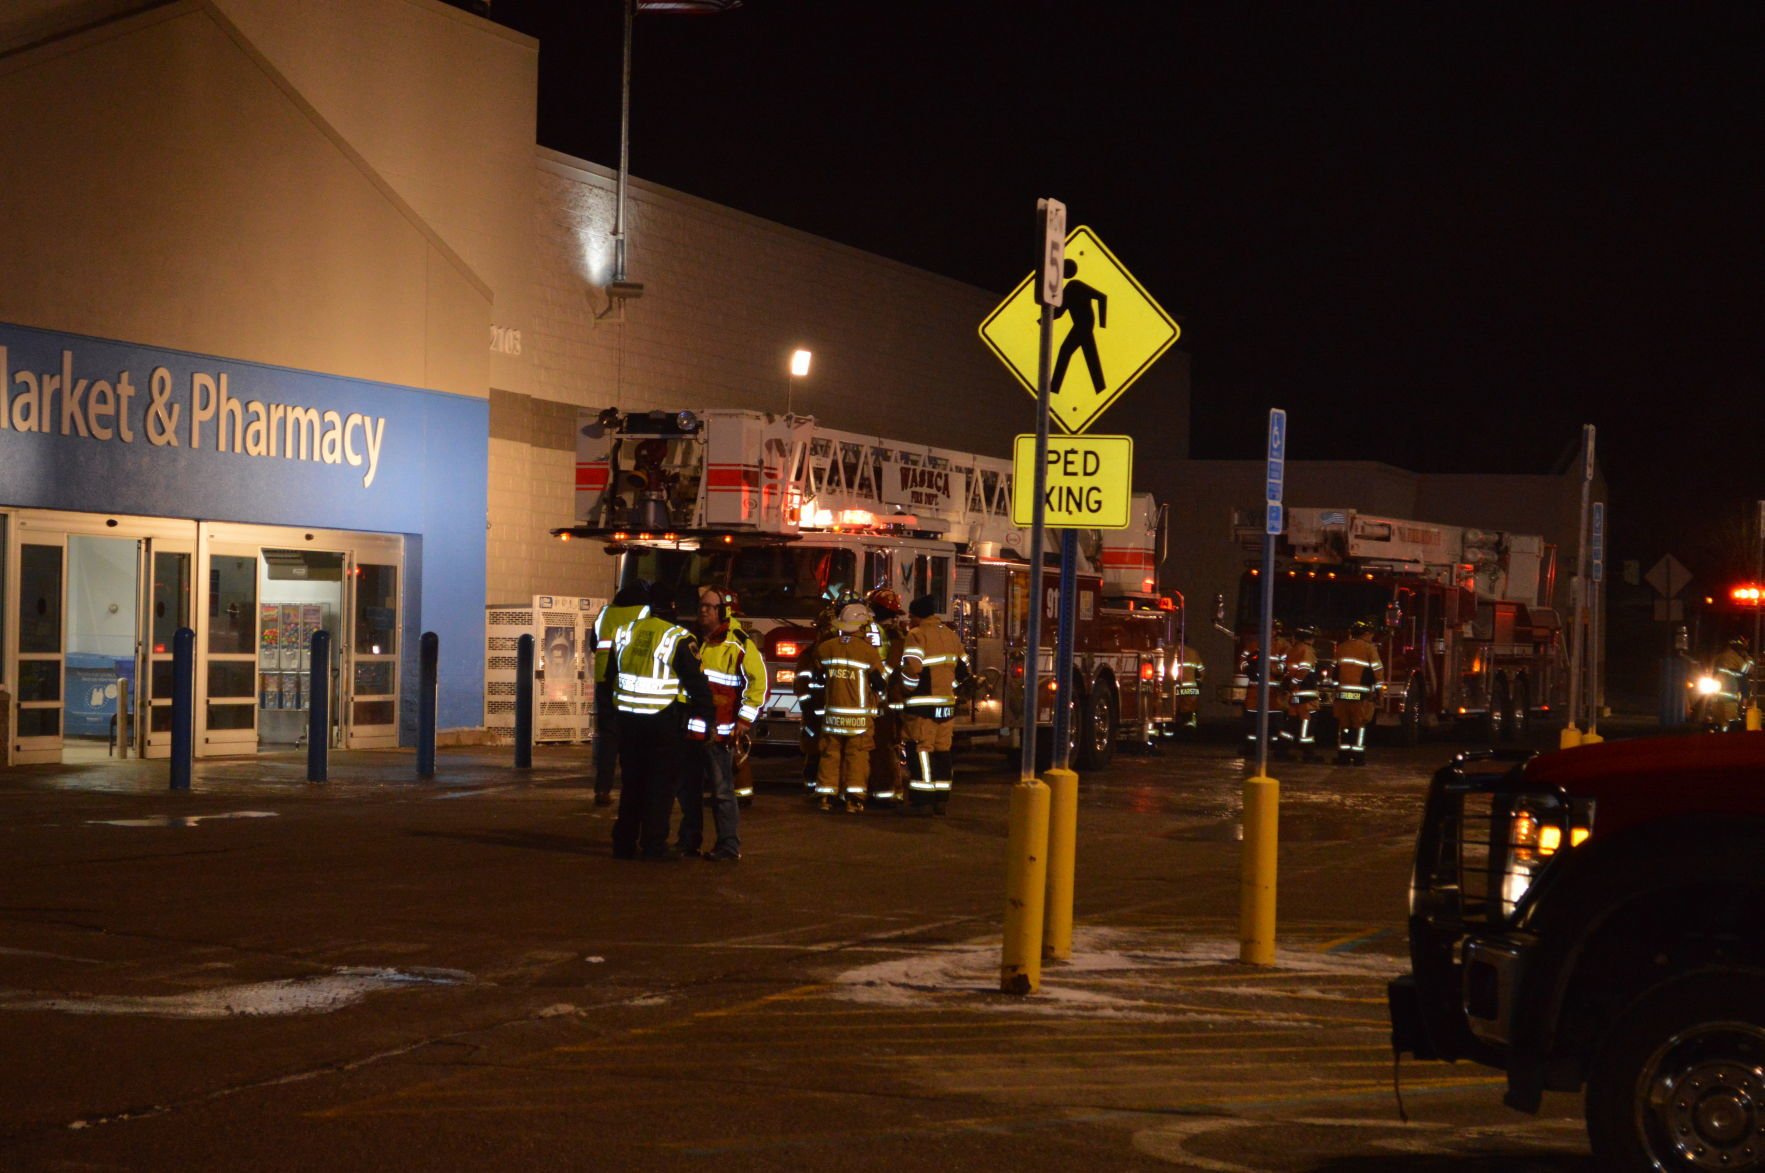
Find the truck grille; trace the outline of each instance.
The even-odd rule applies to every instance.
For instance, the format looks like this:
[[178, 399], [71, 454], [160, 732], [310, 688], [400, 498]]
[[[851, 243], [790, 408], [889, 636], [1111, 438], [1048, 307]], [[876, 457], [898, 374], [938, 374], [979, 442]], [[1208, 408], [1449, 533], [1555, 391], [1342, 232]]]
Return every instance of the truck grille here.
[[1506, 810], [1498, 806], [1498, 793], [1505, 793], [1514, 771], [1532, 755], [1521, 751], [1487, 751], [1461, 756], [1435, 774], [1432, 780], [1418, 846], [1411, 916], [1423, 918], [1438, 928], [1494, 925], [1502, 919], [1500, 888], [1505, 847], [1495, 839], [1506, 834]]

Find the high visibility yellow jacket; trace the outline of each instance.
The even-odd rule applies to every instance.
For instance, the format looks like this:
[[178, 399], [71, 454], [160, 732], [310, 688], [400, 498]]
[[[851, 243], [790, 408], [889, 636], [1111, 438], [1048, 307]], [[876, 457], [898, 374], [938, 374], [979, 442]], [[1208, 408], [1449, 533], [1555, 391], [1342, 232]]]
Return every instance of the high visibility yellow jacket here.
[[1196, 652], [1186, 644], [1181, 644], [1173, 661], [1173, 673], [1176, 696], [1199, 696], [1205, 672], [1205, 666]]
[[[723, 742], [733, 737], [738, 722], [753, 724], [767, 693], [767, 676], [764, 660], [755, 642], [736, 620], [731, 619], [723, 633], [701, 647], [700, 660], [709, 684], [714, 706], [714, 732], [716, 741]], [[696, 716], [689, 720], [689, 732], [704, 733], [706, 724], [703, 718]]]
[[659, 714], [684, 696], [701, 712], [709, 711], [713, 705], [708, 683], [697, 657], [690, 632], [659, 617], [649, 616], [620, 627], [615, 634], [607, 671], [614, 686], [615, 706], [623, 714], [639, 716]]
[[1376, 689], [1382, 684], [1384, 669], [1377, 647], [1367, 639], [1351, 638], [1337, 644], [1335, 654], [1337, 688], [1336, 695], [1339, 700], [1354, 702], [1371, 700]]
[[1724, 649], [1713, 661], [1713, 673], [1719, 684], [1719, 700], [1738, 703], [1743, 693], [1745, 683], [1751, 675], [1752, 667], [1750, 659], [1730, 646]]
[[835, 634], [817, 646], [818, 673], [822, 683], [822, 732], [831, 735], [855, 735], [870, 731], [874, 706], [880, 702], [883, 666], [879, 653], [862, 632], [854, 634]]
[[630, 606], [618, 606], [610, 603], [602, 608], [594, 623], [593, 630], [595, 662], [594, 679], [600, 681], [606, 679], [608, 662], [614, 638], [620, 627], [649, 616], [648, 605]]
[[908, 632], [898, 672], [905, 694], [905, 706], [909, 714], [941, 718], [954, 715], [956, 681], [968, 673], [966, 658], [959, 636], [936, 615], [916, 622]]
[[1301, 704], [1316, 700], [1318, 696], [1315, 674], [1316, 666], [1316, 657], [1313, 645], [1304, 640], [1296, 640], [1289, 647], [1284, 664], [1283, 675], [1291, 703]]

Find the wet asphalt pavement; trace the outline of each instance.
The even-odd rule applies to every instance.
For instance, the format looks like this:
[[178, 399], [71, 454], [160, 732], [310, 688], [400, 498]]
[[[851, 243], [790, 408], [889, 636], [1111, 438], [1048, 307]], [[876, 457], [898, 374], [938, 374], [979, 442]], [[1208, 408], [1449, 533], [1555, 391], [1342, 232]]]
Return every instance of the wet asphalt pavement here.
[[997, 994], [1006, 812], [1014, 773], [1001, 754], [966, 755], [947, 819], [817, 813], [799, 794], [787, 756], [759, 760], [760, 794], [743, 819], [744, 860], [737, 864], [617, 862], [610, 854], [611, 809], [594, 807], [581, 748], [540, 749], [525, 776], [509, 769], [509, 750], [442, 750], [438, 780], [419, 784], [409, 753], [336, 755], [328, 786], [306, 784], [303, 756], [200, 764], [192, 793], [167, 792], [163, 763], [0, 771], [0, 1143], [0, 1166], [19, 1169], [680, 1168], [907, 1170], [985, 1167], [1443, 1173], [1589, 1170], [1577, 1099], [1553, 1096], [1537, 1118], [1504, 1109], [1498, 1072], [1406, 1061], [1401, 1073], [1409, 1123], [1397, 1117], [1383, 983], [1406, 967], [1403, 922], [1410, 855], [1427, 775], [1461, 745], [1377, 749], [1368, 768], [1282, 764], [1279, 959], [1271, 969], [1237, 964], [1240, 759], [1224, 740], [1127, 757], [1082, 782], [1075, 955], [1026, 1000]]

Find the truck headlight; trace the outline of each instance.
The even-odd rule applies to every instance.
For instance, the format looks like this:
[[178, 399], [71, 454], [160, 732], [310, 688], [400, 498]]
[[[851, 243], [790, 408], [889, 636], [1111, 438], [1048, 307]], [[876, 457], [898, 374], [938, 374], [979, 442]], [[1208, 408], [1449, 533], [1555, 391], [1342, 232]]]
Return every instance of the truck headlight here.
[[1509, 920], [1549, 860], [1564, 848], [1565, 837], [1570, 848], [1578, 846], [1592, 834], [1593, 808], [1591, 803], [1575, 808], [1564, 807], [1553, 797], [1515, 796], [1507, 821], [1507, 829], [1501, 857], [1500, 908], [1502, 919]]
[[1696, 692], [1701, 696], [1714, 696], [1721, 691], [1719, 682], [1714, 676], [1705, 674], [1698, 677], [1695, 683]]

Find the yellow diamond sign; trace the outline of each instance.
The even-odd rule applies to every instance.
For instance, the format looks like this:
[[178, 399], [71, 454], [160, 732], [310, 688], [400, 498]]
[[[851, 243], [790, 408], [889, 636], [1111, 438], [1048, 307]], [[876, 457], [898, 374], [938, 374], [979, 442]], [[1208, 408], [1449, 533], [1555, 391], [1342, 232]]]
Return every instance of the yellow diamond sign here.
[[[1083, 433], [1179, 336], [1179, 327], [1088, 227], [1080, 226], [1067, 235], [1062, 306], [1055, 311], [1050, 406], [1051, 418], [1069, 433]], [[1037, 393], [1040, 323], [1032, 273], [980, 324], [981, 339], [1034, 397]]]

